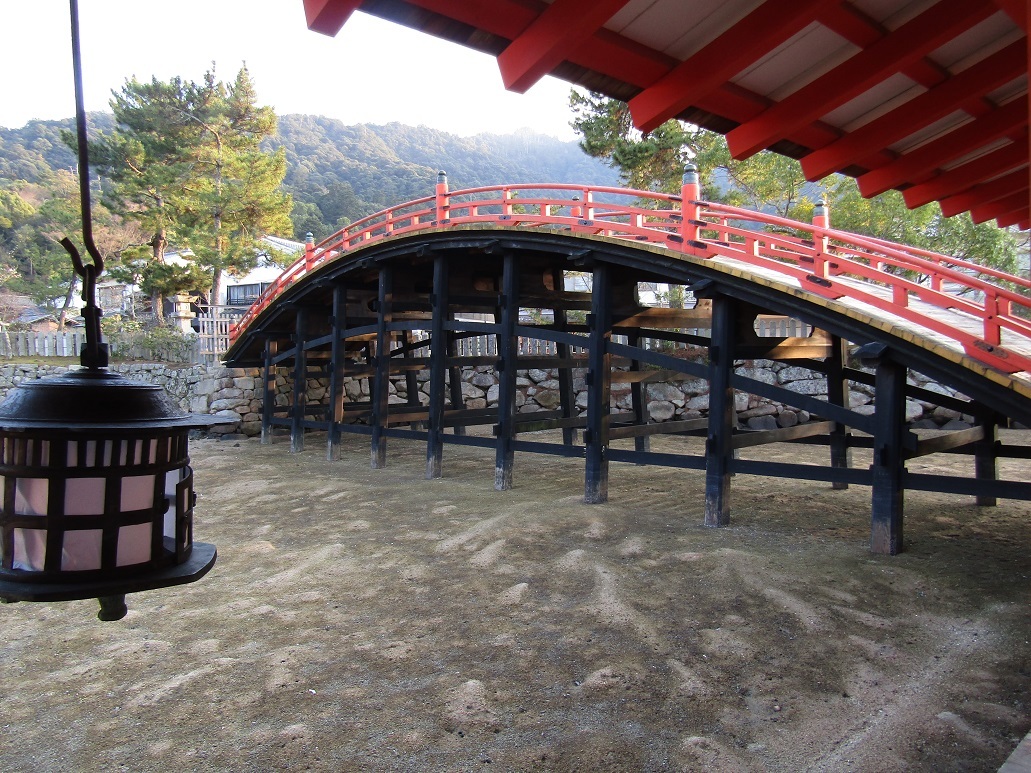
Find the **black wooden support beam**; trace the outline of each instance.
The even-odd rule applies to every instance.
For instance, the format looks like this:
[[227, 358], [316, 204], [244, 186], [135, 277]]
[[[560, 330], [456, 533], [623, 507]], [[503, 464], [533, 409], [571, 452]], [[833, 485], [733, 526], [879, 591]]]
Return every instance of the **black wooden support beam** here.
[[270, 337], [265, 339], [265, 343], [263, 355], [263, 372], [262, 377], [263, 385], [262, 420], [260, 440], [261, 444], [270, 444], [272, 439], [272, 422], [274, 414], [276, 387], [276, 368], [274, 363], [278, 350], [278, 343], [277, 339]]
[[[447, 331], [447, 346], [449, 369], [450, 406], [452, 410], [464, 410], [464, 398], [462, 388], [462, 367], [457, 361], [457, 345], [458, 337], [448, 325], [454, 325], [454, 313], [448, 312], [448, 322], [445, 327]], [[457, 424], [454, 428], [454, 435], [465, 435], [465, 427]]]
[[309, 312], [308, 308], [302, 306], [296, 310], [296, 331], [294, 341], [293, 397], [291, 406], [290, 453], [300, 453], [304, 447], [304, 421], [307, 397], [307, 353], [304, 346], [307, 337]]
[[732, 380], [733, 370], [736, 311], [736, 302], [729, 296], [720, 294], [713, 297], [712, 330], [709, 363], [709, 421], [706, 442], [706, 496], [704, 522], [706, 526], [717, 527], [728, 525], [730, 520], [730, 489], [733, 454], [733, 434], [736, 418]]
[[[556, 346], [557, 355], [560, 362], [550, 366], [558, 369], [560, 403], [563, 419], [570, 419], [576, 416], [575, 393], [573, 386], [572, 368], [576, 365], [570, 362], [570, 348], [568, 343], [564, 341], [559, 341]], [[564, 445], [571, 446], [575, 444], [577, 439], [577, 427], [572, 425], [562, 427], [563, 441]], [[554, 268], [552, 274], [553, 287], [557, 291], [564, 291], [565, 274], [563, 268]], [[566, 308], [556, 308], [554, 312], [554, 322], [557, 327], [565, 327], [568, 323], [568, 317]]]
[[[978, 427], [982, 430], [982, 434], [975, 446], [975, 476], [978, 480], [994, 482], [998, 480], [998, 459], [1000, 442], [998, 436], [998, 423], [993, 419], [984, 419]], [[978, 494], [976, 498], [976, 504], [980, 506], [997, 506], [997, 498], [994, 494]]]
[[[647, 390], [642, 380], [635, 379], [631, 381], [631, 401], [636, 423], [640, 425], [647, 425], [649, 418], [647, 406]], [[635, 451], [646, 452], [650, 450], [650, 440], [647, 434], [634, 435], [635, 445]], [[640, 348], [641, 338], [639, 330], [632, 330], [627, 333], [628, 345], [635, 348]], [[635, 359], [631, 361], [630, 372], [636, 374], [641, 373], [642, 365], [640, 360]]]
[[[404, 331], [403, 336], [404, 344], [402, 358], [406, 360], [405, 379], [407, 398], [407, 404], [412, 407], [417, 408], [421, 405], [419, 394], [419, 388], [417, 376], [418, 372], [425, 369], [425, 359], [414, 357], [415, 340], [412, 331]], [[414, 430], [420, 429], [419, 422], [413, 421], [410, 428]]]
[[608, 465], [607, 447], [609, 442], [611, 373], [611, 355], [608, 345], [611, 338], [611, 293], [609, 267], [603, 263], [597, 263], [593, 269], [592, 308], [589, 323], [589, 354], [587, 422], [585, 437], [586, 452], [584, 501], [589, 504], [606, 502], [608, 497]]
[[327, 436], [327, 461], [337, 461], [340, 457], [340, 444], [341, 436], [340, 427], [344, 414], [344, 403], [343, 380], [345, 376], [346, 358], [344, 354], [344, 347], [340, 332], [346, 328], [346, 301], [347, 291], [345, 285], [336, 285], [333, 289], [333, 301], [331, 327], [332, 332], [329, 395], [329, 402], [325, 412], [328, 423]]
[[448, 335], [445, 330], [445, 322], [448, 316], [448, 301], [449, 279], [448, 264], [445, 257], [439, 255], [434, 258], [431, 329], [430, 376], [430, 393], [429, 410], [427, 418], [428, 428], [426, 474], [427, 480], [442, 477], [442, 468], [446, 362], [448, 354]]
[[876, 358], [875, 389], [874, 439], [872, 476], [871, 552], [880, 554], [895, 555], [904, 549], [903, 532], [905, 459], [904, 445], [905, 423], [905, 396], [907, 368], [893, 359], [886, 351]]
[[[827, 374], [828, 402], [848, 409], [850, 405], [848, 381], [844, 377], [846, 361], [847, 343], [838, 336], [831, 336], [831, 355], [826, 359]], [[850, 435], [845, 424], [837, 422], [830, 434], [830, 459], [832, 467], [844, 469], [851, 467], [851, 449], [849, 443]], [[832, 489], [843, 490], [848, 489], [848, 482], [836, 481], [832, 483]]]
[[386, 467], [387, 438], [384, 432], [389, 408], [390, 347], [391, 337], [389, 326], [392, 320], [393, 283], [392, 270], [389, 266], [383, 266], [379, 272], [376, 332], [375, 371], [370, 391], [372, 410], [371, 422], [372, 426], [370, 457], [371, 467], [376, 469]]
[[507, 490], [513, 486], [516, 397], [516, 362], [518, 355], [518, 340], [515, 334], [515, 327], [518, 320], [518, 275], [514, 253], [506, 252], [503, 263], [502, 289], [503, 301], [496, 318], [500, 318], [496, 335], [499, 361], [497, 366], [499, 383], [496, 455], [495, 482], [495, 490]]

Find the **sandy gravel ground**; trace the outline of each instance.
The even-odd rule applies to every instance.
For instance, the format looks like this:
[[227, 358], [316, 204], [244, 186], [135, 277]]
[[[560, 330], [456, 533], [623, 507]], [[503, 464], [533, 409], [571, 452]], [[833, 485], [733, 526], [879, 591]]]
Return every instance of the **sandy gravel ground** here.
[[[907, 495], [907, 553], [890, 559], [867, 552], [869, 489], [834, 492], [825, 484], [735, 477], [731, 528], [704, 529], [702, 473], [613, 465], [607, 505], [582, 504], [582, 461], [518, 455], [513, 491], [494, 492], [492, 451], [448, 446], [443, 480], [424, 481], [424, 446], [391, 440], [389, 469], [371, 471], [366, 438], [348, 436], [342, 462], [327, 462], [317, 435], [302, 454], [290, 455], [286, 443], [203, 441], [193, 444], [200, 492], [196, 538], [218, 544], [220, 559], [208, 578], [189, 587], [129, 596], [130, 613], [121, 623], [96, 622], [94, 601], [1, 607], [0, 762], [3, 771], [300, 770], [335, 771], [609, 770], [620, 771], [995, 771], [1031, 726], [1031, 630], [1029, 616], [1031, 502], [979, 508], [966, 498], [916, 493]], [[916, 460], [911, 469], [969, 472], [962, 456]], [[1006, 464], [1006, 475], [1027, 480], [1026, 463]], [[802, 458], [825, 450], [780, 450]], [[663, 439], [659, 449], [698, 441]]]

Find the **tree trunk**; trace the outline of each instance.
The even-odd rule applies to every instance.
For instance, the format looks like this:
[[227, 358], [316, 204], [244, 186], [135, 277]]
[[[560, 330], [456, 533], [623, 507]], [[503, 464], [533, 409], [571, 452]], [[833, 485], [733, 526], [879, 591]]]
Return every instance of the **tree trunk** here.
[[78, 276], [73, 273], [59, 318], [59, 329], [63, 331], [66, 322], [71, 301], [75, 293], [78, 283]]
[[222, 270], [216, 267], [213, 271], [210, 293], [208, 299], [208, 306], [214, 306], [219, 304], [222, 282]]
[[[165, 264], [165, 249], [167, 245], [166, 232], [162, 226], [154, 235], [150, 243], [152, 247], [154, 260], [160, 264]], [[152, 309], [156, 319], [159, 324], [164, 323], [163, 295], [159, 292], [154, 292], [151, 297]]]

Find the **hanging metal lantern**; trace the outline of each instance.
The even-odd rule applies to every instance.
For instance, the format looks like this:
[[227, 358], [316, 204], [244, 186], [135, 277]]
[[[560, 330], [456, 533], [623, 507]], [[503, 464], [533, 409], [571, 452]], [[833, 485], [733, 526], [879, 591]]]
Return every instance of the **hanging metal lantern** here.
[[86, 342], [80, 355], [83, 368], [61, 376], [20, 384], [0, 406], [0, 477], [3, 483], [0, 505], [0, 601], [59, 601], [98, 597], [101, 620], [118, 620], [126, 614], [125, 594], [191, 582], [203, 576], [216, 561], [215, 545], [193, 542], [193, 510], [196, 499], [188, 453], [188, 430], [215, 424], [214, 417], [190, 415], [181, 410], [159, 386], [135, 382], [107, 370], [108, 353], [100, 332], [101, 311], [95, 301], [97, 276], [103, 271], [103, 260], [93, 240], [85, 114], [82, 96], [77, 0], [70, 0], [83, 241], [93, 263], [84, 263], [70, 239], [61, 240], [82, 280]]
[[118, 619], [125, 615], [124, 594], [197, 580], [211, 568], [217, 556], [214, 545], [193, 542], [194, 487], [188, 452], [188, 430], [211, 425], [212, 417], [187, 415], [174, 404], [161, 387], [132, 381], [103, 369], [82, 369], [65, 375], [21, 384], [0, 405], [0, 475], [3, 481], [3, 499], [0, 508], [0, 596], [8, 600], [55, 601], [98, 597], [101, 601], [101, 619]]

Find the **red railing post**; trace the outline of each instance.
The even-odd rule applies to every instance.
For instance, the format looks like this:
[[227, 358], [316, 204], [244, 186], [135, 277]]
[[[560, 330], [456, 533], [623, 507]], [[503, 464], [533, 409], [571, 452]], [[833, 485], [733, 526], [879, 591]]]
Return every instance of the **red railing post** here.
[[437, 173], [437, 180], [435, 188], [435, 225], [443, 225], [449, 218], [449, 211], [450, 207], [448, 194], [449, 192], [446, 172], [442, 170]]
[[305, 240], [305, 271], [308, 272], [314, 267], [315, 255], [315, 244], [313, 232], [307, 232]]
[[821, 278], [827, 278], [827, 262], [825, 257], [828, 249], [828, 237], [822, 233], [817, 233], [815, 229], [826, 229], [830, 227], [829, 209], [826, 200], [820, 199], [814, 209], [812, 221], [814, 227], [813, 238], [815, 254], [814, 269], [813, 274]]
[[999, 346], [1001, 343], [1001, 329], [998, 319], [1001, 310], [1000, 305], [1000, 299], [998, 293], [989, 291], [985, 293], [984, 308], [984, 326], [983, 333], [985, 342], [992, 346]]
[[685, 166], [682, 179], [681, 200], [681, 235], [685, 242], [692, 241], [699, 241], [700, 235], [701, 207], [699, 203], [701, 199], [700, 182], [697, 168], [693, 163]]

